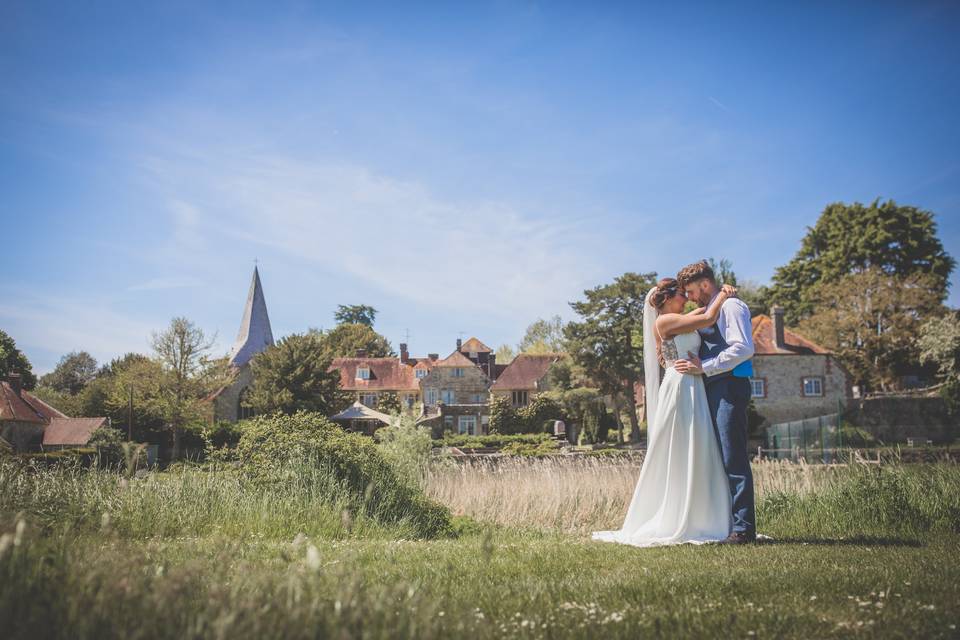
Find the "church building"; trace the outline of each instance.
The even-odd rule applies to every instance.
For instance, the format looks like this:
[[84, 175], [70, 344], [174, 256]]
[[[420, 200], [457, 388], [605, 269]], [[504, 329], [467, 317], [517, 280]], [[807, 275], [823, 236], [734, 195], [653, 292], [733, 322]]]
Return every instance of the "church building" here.
[[233, 381], [213, 394], [210, 399], [213, 404], [213, 420], [233, 422], [251, 417], [251, 410], [243, 406], [243, 401], [248, 388], [252, 383], [252, 373], [249, 361], [256, 355], [274, 344], [272, 332], [262, 287], [258, 271], [255, 267], [238, 335], [229, 356], [230, 365], [234, 373]]

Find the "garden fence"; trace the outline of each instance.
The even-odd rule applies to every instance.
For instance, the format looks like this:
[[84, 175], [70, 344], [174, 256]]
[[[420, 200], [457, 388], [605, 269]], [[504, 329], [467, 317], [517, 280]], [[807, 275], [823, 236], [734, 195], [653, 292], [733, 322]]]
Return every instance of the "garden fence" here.
[[841, 414], [835, 413], [801, 420], [774, 424], [766, 429], [766, 446], [763, 450], [763, 455], [775, 459], [798, 461], [802, 458], [808, 462], [816, 462], [831, 463], [837, 460], [839, 451], [843, 445], [841, 429]]

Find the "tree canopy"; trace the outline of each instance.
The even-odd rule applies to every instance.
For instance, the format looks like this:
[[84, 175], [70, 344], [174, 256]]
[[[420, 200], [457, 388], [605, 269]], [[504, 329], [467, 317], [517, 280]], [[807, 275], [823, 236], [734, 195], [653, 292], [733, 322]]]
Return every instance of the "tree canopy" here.
[[377, 313], [376, 309], [368, 305], [359, 304], [357, 305], [338, 305], [338, 308], [334, 315], [337, 324], [359, 324], [366, 325], [370, 327], [374, 325]]
[[776, 270], [766, 296], [767, 305], [778, 304], [784, 307], [786, 320], [791, 325], [815, 313], [818, 288], [838, 281], [847, 276], [873, 269], [889, 276], [907, 277], [923, 273], [930, 276], [931, 294], [938, 302], [943, 302], [948, 294], [949, 278], [956, 261], [947, 254], [937, 234], [937, 227], [932, 213], [912, 206], [900, 206], [891, 200], [881, 203], [879, 199], [868, 205], [833, 203], [825, 208], [814, 227], [809, 228], [795, 257], [789, 262]]
[[253, 381], [246, 398], [248, 405], [258, 413], [265, 415], [277, 412], [291, 414], [301, 411], [319, 412], [327, 416], [332, 415], [342, 409], [345, 399], [339, 390], [340, 377], [338, 371], [328, 371], [332, 360], [324, 346], [325, 337], [317, 332], [287, 336], [254, 357], [251, 361]]
[[75, 351], [62, 356], [54, 370], [40, 378], [40, 384], [51, 388], [59, 392], [76, 395], [98, 376], [98, 363], [87, 351]]
[[5, 378], [11, 373], [19, 373], [21, 377], [21, 383], [24, 388], [29, 390], [34, 388], [37, 383], [37, 378], [33, 372], [31, 364], [25, 355], [17, 347], [14, 339], [2, 330], [0, 330], [0, 378]]
[[631, 422], [631, 439], [639, 439], [639, 425], [634, 398], [634, 385], [643, 378], [643, 307], [646, 294], [656, 283], [656, 274], [624, 273], [611, 283], [584, 291], [585, 300], [570, 303], [572, 308], [583, 320], [567, 323], [564, 332], [570, 354], [574, 362], [602, 392], [616, 396], [627, 409]]
[[341, 324], [332, 330], [319, 334], [322, 336], [321, 345], [325, 357], [332, 359], [338, 357], [354, 357], [359, 350], [365, 350], [367, 357], [395, 357], [396, 355], [387, 339], [373, 330], [371, 326], [364, 324]]
[[525, 334], [517, 348], [520, 353], [540, 354], [549, 353], [559, 353], [566, 350], [564, 331], [564, 323], [558, 314], [549, 319], [539, 319], [530, 324], [527, 328]]

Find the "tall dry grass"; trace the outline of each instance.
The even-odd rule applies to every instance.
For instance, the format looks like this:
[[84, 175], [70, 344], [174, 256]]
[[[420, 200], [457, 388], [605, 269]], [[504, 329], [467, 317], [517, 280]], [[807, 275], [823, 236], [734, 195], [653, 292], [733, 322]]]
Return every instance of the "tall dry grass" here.
[[[427, 494], [447, 506], [457, 515], [468, 515], [477, 519], [509, 526], [530, 527], [577, 534], [620, 526], [634, 490], [642, 461], [642, 454], [614, 458], [558, 456], [537, 459], [521, 458], [501, 458], [473, 460], [456, 464], [437, 465], [426, 475]], [[775, 461], [761, 461], [752, 465], [758, 500], [773, 494], [806, 495], [835, 487], [844, 471], [836, 467]]]

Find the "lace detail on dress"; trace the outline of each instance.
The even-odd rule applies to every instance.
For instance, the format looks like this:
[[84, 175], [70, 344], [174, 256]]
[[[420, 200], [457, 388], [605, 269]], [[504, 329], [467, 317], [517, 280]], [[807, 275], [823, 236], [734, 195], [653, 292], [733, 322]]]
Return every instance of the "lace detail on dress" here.
[[673, 339], [663, 340], [661, 344], [661, 349], [664, 361], [665, 361], [668, 367], [675, 361], [679, 359], [678, 349]]

